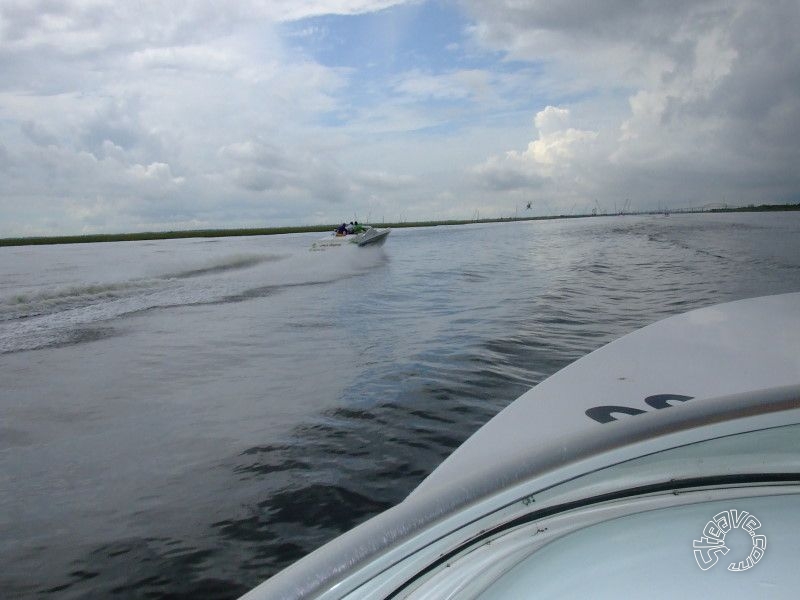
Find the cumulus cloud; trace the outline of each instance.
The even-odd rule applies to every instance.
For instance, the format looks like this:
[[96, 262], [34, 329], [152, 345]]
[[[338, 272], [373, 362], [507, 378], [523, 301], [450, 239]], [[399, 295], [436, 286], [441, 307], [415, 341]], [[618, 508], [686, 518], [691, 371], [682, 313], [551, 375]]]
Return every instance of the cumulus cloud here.
[[263, 10], [267, 11], [270, 17], [279, 20], [297, 20], [313, 16], [333, 14], [340, 15], [350, 15], [381, 10], [403, 3], [404, 0], [313, 0], [305, 2], [297, 2], [293, 0], [276, 0], [265, 5], [262, 4]]
[[128, 172], [137, 180], [151, 181], [168, 184], [180, 185], [186, 179], [182, 177], [175, 177], [169, 165], [164, 163], [152, 163], [148, 165], [134, 165], [128, 168]]
[[491, 157], [484, 163], [474, 168], [473, 172], [478, 176], [484, 187], [500, 191], [540, 188], [546, 180], [562, 177], [569, 172], [576, 160], [584, 160], [590, 155], [592, 143], [598, 138], [597, 132], [577, 129], [569, 126], [570, 111], [561, 107], [548, 106], [535, 115], [534, 122], [538, 137], [529, 143], [527, 149], [520, 152], [513, 150], [509, 151], [502, 157]]
[[473, 174], [477, 177], [479, 186], [485, 189], [496, 191], [507, 191], [534, 190], [543, 186], [544, 178], [531, 165], [518, 154], [512, 151], [504, 157], [491, 157], [482, 164], [473, 168]]
[[26, 120], [21, 125], [21, 130], [27, 137], [30, 141], [39, 146], [57, 145], [57, 140], [56, 136], [49, 132], [44, 127], [32, 120]]
[[222, 4], [208, 0], [174, 0], [167, 5], [156, 0], [129, 3], [110, 0], [63, 0], [59, 2], [44, 0], [5, 0], [0, 8], [0, 24], [4, 47], [12, 51], [20, 51], [45, 46], [51, 50], [75, 56], [114, 49], [121, 51], [136, 46], [163, 47], [229, 34], [244, 24], [259, 21], [278, 22], [331, 14], [347, 15], [379, 10], [398, 4], [403, 0], [312, 0], [301, 2], [290, 0], [244, 0], [234, 3]]
[[301, 149], [287, 146], [278, 146], [262, 139], [251, 139], [223, 146], [218, 153], [223, 162], [218, 176], [241, 190], [255, 194], [266, 203], [286, 201], [314, 200], [322, 204], [340, 203], [354, 187], [353, 178], [322, 148]]
[[[646, 0], [604, 2], [596, 5], [571, 0], [555, 3], [537, 0], [521, 3], [508, 0], [490, 5], [470, 0], [465, 3], [476, 21], [472, 33], [477, 42], [514, 59], [542, 64], [546, 73], [560, 72], [562, 81], [569, 79], [562, 92], [578, 95], [572, 110], [599, 123], [593, 134], [564, 128], [559, 111], [536, 115], [539, 135], [521, 156], [510, 152], [504, 168], [526, 155], [534, 164], [569, 165], [571, 175], [582, 184], [568, 187], [566, 178], [552, 194], [574, 194], [592, 178], [596, 183], [585, 190], [592, 195], [617, 196], [637, 187], [643, 207], [671, 201], [676, 189], [683, 187], [685, 195], [702, 197], [711, 190], [715, 200], [722, 196], [743, 201], [797, 199], [800, 180], [793, 166], [800, 158], [797, 141], [800, 129], [800, 42], [794, 33], [800, 25], [800, 5], [790, 1], [769, 2], [714, 0], [664, 3]], [[596, 153], [576, 156], [575, 148], [594, 141]], [[648, 178], [650, 187], [639, 183]]]
[[8, 151], [2, 143], [0, 143], [0, 170], [6, 170], [10, 165], [10, 156]]
[[147, 48], [133, 53], [130, 57], [130, 63], [133, 68], [145, 70], [150, 69], [165, 69], [179, 71], [192, 70], [225, 73], [234, 73], [240, 64], [237, 58], [223, 49], [194, 44], [183, 46], [174, 46], [159, 48]]
[[220, 156], [240, 163], [246, 163], [268, 165], [276, 167], [286, 166], [288, 162], [287, 157], [279, 148], [263, 141], [257, 140], [248, 140], [246, 141], [236, 142], [223, 146], [219, 151]]
[[531, 143], [521, 157], [531, 160], [539, 165], [543, 165], [549, 168], [558, 167], [563, 167], [569, 164], [581, 148], [597, 138], [597, 132], [581, 130], [567, 126], [569, 119], [569, 109], [547, 106], [544, 110], [537, 113], [534, 122], [540, 136]]
[[[109, 228], [137, 228], [167, 217], [167, 223], [219, 221], [218, 226], [239, 224], [238, 215], [294, 223], [308, 221], [303, 206], [310, 201], [338, 202], [347, 197], [353, 185], [332, 157], [331, 142], [323, 142], [314, 134], [318, 117], [336, 106], [335, 95], [344, 83], [343, 73], [287, 51], [276, 28], [281, 20], [332, 13], [347, 14], [384, 8], [393, 1], [242, 2], [228, 7], [209, 2], [142, 3], [132, 4], [95, 0], [91, 2], [10, 2], [0, 4], [0, 110], [5, 117], [0, 123], [0, 137], [5, 143], [0, 158], [5, 175], [0, 184], [0, 236], [17, 232], [52, 233]], [[31, 197], [42, 208], [37, 212], [21, 207]]]
[[418, 179], [414, 176], [391, 173], [383, 171], [365, 171], [354, 174], [354, 184], [368, 188], [375, 191], [407, 190], [418, 183]]

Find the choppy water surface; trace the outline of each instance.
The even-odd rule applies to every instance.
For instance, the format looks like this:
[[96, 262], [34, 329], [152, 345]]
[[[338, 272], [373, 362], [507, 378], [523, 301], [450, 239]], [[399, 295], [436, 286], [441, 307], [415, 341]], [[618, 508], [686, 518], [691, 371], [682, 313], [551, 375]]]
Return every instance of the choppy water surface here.
[[580, 356], [625, 333], [666, 316], [723, 301], [800, 290], [800, 213], [625, 217], [395, 230], [382, 248], [345, 247], [310, 253], [309, 246], [320, 234], [0, 249], [0, 591], [8, 598], [233, 598], [329, 539], [400, 500], [467, 436], [528, 388]]

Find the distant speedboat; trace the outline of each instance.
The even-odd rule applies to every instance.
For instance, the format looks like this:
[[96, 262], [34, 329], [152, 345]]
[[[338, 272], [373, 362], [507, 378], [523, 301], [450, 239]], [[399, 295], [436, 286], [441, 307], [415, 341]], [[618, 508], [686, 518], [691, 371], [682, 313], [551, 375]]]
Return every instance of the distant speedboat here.
[[794, 598], [800, 588], [798, 515], [800, 511], [800, 292], [723, 304], [668, 318], [628, 335], [576, 361], [518, 398], [466, 441], [398, 505], [337, 538], [245, 595], [246, 600], [287, 599], [460, 599], [683, 597], [744, 598], [769, 597]]
[[340, 234], [335, 232], [330, 236], [316, 242], [312, 245], [312, 249], [320, 249], [331, 246], [339, 246], [352, 243], [361, 247], [371, 245], [382, 245], [391, 231], [391, 228], [375, 228], [368, 226], [363, 226], [364, 230], [358, 233], [346, 234]]
[[366, 231], [357, 234], [353, 234], [354, 239], [351, 241], [359, 246], [374, 245], [379, 245], [383, 243], [391, 230], [387, 228], [378, 229], [367, 226]]

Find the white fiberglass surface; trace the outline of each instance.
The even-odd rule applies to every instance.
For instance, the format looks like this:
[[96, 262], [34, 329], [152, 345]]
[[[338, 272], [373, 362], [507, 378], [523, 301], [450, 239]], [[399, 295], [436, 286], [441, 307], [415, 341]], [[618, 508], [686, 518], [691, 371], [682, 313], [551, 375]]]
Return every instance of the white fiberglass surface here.
[[[572, 449], [566, 445], [598, 431], [624, 437], [625, 429], [615, 428], [617, 419], [640, 419], [640, 415], [655, 412], [674, 413], [683, 404], [696, 404], [710, 398], [800, 383], [800, 294], [786, 294], [724, 304], [669, 318], [625, 336], [569, 365], [519, 398], [478, 431], [436, 469], [412, 494], [417, 495], [429, 490], [458, 484], [464, 473], [484, 472], [487, 478], [508, 461], [538, 454], [541, 448], [564, 447], [568, 456]], [[614, 412], [608, 421], [597, 420], [589, 413], [620, 408], [624, 415]]]
[[[410, 598], [427, 599], [444, 597], [471, 598], [495, 580], [494, 586], [501, 585], [502, 574], [512, 568], [512, 583], [526, 573], [513, 568], [520, 560], [534, 564], [546, 544], [560, 544], [559, 537], [577, 535], [607, 521], [626, 519], [625, 515], [680, 505], [706, 503], [723, 496], [730, 499], [785, 494], [790, 487], [780, 483], [798, 471], [800, 455], [800, 425], [787, 425], [721, 437], [653, 453], [584, 475], [539, 492], [534, 492], [502, 510], [477, 521], [423, 551], [433, 561], [459, 545], [457, 538], [468, 540], [477, 536], [479, 540], [409, 587]], [[544, 511], [548, 515], [485, 540], [481, 533], [520, 518], [532, 511]], [[353, 598], [368, 598], [388, 590], [387, 584], [399, 571], [386, 572], [387, 578], [359, 591]], [[514, 595], [531, 582], [523, 578], [521, 583], [514, 583], [514, 594], [505, 597], [529, 597]], [[753, 490], [754, 482], [772, 478], [760, 493]], [[400, 571], [419, 568], [421, 556], [415, 556], [412, 561], [417, 567], [400, 567]], [[574, 512], [576, 503], [587, 507]], [[787, 412], [782, 420], [790, 420]]]
[[751, 474], [790, 473], [800, 471], [800, 425], [789, 425], [711, 439], [643, 456], [593, 472], [536, 494], [537, 503], [567, 501], [576, 497], [591, 497], [617, 490], [685, 479]]
[[[796, 518], [800, 507], [800, 495], [784, 495], [702, 503], [651, 511], [624, 517], [583, 529], [553, 542], [515, 566], [480, 595], [479, 600], [505, 600], [511, 598], [677, 598], [686, 597], [730, 599], [735, 598], [795, 598], [800, 584], [800, 572], [796, 567], [796, 559], [800, 552], [800, 527]], [[696, 560], [694, 541], [700, 542], [707, 524], [714, 519], [722, 519], [732, 515], [732, 526], [723, 538], [728, 553], [718, 552], [716, 563], [707, 556]], [[753, 564], [754, 539], [745, 523], [755, 523], [749, 517], [756, 517], [755, 533], [765, 539], [765, 547], [758, 561]]]

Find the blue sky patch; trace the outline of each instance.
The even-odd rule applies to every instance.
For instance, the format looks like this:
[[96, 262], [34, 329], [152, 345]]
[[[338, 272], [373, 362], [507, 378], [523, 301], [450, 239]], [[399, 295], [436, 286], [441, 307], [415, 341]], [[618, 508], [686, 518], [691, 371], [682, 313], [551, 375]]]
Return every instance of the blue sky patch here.
[[475, 68], [487, 65], [487, 60], [467, 59], [458, 49], [463, 47], [466, 28], [469, 24], [464, 15], [446, 2], [427, 2], [426, 3], [397, 6], [372, 13], [345, 16], [333, 15], [309, 18], [285, 24], [283, 30], [285, 37], [294, 48], [321, 64], [331, 67], [342, 67], [381, 72], [398, 72], [416, 68], [434, 71], [468, 67]]

